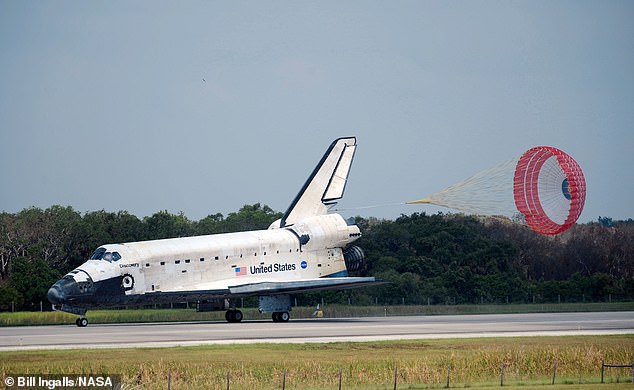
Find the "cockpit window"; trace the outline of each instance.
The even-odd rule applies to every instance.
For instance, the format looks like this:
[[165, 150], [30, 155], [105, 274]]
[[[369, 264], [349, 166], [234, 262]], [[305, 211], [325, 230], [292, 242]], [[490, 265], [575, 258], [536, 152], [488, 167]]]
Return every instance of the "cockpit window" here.
[[101, 247], [97, 249], [96, 249], [92, 256], [91, 255], [90, 260], [99, 260], [103, 259], [105, 252], [106, 254], [106, 249], [102, 247]]
[[121, 258], [120, 254], [117, 252], [106, 252], [103, 256], [103, 260], [105, 260], [109, 262], [116, 261], [120, 260]]
[[117, 252], [107, 252], [105, 248], [101, 247], [100, 246], [93, 254], [90, 259], [93, 260], [104, 260], [109, 262], [116, 261], [120, 260], [122, 258], [121, 255]]

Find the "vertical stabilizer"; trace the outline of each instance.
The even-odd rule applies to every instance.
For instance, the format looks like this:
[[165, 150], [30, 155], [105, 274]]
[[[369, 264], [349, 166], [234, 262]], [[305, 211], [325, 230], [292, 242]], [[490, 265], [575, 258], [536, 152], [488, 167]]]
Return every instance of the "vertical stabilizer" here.
[[335, 140], [331, 145], [287, 210], [280, 222], [281, 227], [292, 225], [306, 218], [327, 213], [328, 207], [343, 197], [346, 183], [350, 168], [356, 148], [356, 137], [347, 137]]

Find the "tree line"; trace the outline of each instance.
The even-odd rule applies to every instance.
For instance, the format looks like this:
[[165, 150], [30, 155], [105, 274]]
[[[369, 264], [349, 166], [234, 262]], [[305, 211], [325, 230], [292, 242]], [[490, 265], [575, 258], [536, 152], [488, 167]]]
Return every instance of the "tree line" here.
[[[364, 249], [367, 260], [358, 275], [380, 277], [392, 283], [371, 288], [314, 294], [301, 294], [297, 300], [302, 304], [313, 304], [326, 297], [329, 302], [364, 304], [436, 304], [581, 301], [634, 300], [634, 220], [618, 221], [603, 217], [596, 222], [576, 225], [563, 234], [553, 237], [539, 235], [528, 228], [502, 219], [456, 215], [415, 213], [390, 220], [357, 217], [356, 221], [364, 235], [355, 243]], [[104, 210], [81, 213], [71, 207], [53, 206], [47, 209], [29, 208], [16, 213], [0, 213], [0, 310], [19, 309], [39, 309], [41, 301], [47, 306], [46, 292], [56, 280], [85, 261], [98, 246], [105, 244], [261, 229], [265, 229], [283, 214], [257, 202], [225, 216], [217, 212], [198, 221], [189, 220], [182, 212], [177, 214], [161, 211], [141, 219], [125, 211], [109, 212]]]
[[396, 282], [377, 289], [376, 294], [389, 303], [410, 303], [414, 304], [439, 303], [526, 303], [630, 300], [634, 298], [634, 220], [610, 222], [609, 226], [603, 221], [575, 225], [558, 236], [546, 236], [536, 233], [529, 228], [500, 218], [485, 218], [461, 215], [423, 214], [402, 215], [394, 221], [363, 220], [360, 224], [364, 235], [360, 241], [370, 260], [364, 272]]

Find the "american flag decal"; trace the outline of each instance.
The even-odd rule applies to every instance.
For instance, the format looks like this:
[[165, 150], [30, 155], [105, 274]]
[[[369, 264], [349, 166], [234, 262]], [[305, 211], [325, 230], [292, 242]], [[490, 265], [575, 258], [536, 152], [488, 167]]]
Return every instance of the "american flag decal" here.
[[236, 267], [235, 270], [235, 275], [238, 276], [245, 276], [247, 274], [247, 270], [246, 267]]

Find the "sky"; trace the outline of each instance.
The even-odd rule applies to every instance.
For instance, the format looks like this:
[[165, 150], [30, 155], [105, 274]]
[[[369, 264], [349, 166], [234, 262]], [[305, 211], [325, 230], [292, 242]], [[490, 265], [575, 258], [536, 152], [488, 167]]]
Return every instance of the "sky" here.
[[581, 223], [607, 216], [616, 219], [634, 218], [634, 1], [399, 1], [34, 1], [0, 0], [0, 211], [17, 212], [28, 207], [72, 206], [77, 212], [125, 210], [142, 218], [164, 209], [197, 220], [210, 214], [235, 212], [244, 204], [262, 203], [284, 212], [330, 143], [337, 137], [356, 135], [358, 146], [341, 207], [346, 214], [392, 219], [414, 212], [434, 213], [446, 209], [397, 203], [424, 197], [476, 173], [516, 157], [535, 145], [550, 145], [566, 151], [582, 166], [587, 183], [587, 197]]

